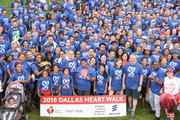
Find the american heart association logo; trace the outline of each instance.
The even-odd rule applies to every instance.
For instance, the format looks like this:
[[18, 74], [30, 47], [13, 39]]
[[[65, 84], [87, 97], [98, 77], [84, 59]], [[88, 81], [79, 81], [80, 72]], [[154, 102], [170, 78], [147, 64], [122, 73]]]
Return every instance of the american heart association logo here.
[[50, 106], [47, 110], [48, 113], [51, 114], [54, 112], [53, 106]]

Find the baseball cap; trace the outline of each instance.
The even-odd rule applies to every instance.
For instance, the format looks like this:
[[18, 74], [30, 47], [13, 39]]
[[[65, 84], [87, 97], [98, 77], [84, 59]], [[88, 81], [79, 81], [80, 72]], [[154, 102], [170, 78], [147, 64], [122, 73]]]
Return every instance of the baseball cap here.
[[161, 30], [160, 35], [165, 35], [165, 33], [166, 32], [162, 31]]
[[46, 44], [45, 47], [50, 47], [51, 45], [50, 44]]
[[173, 69], [169, 68], [165, 71], [168, 72], [170, 72], [168, 71], [173, 72]]
[[154, 35], [150, 35], [149, 39], [154, 39], [155, 38]]
[[172, 53], [174, 54], [175, 53], [179, 54], [177, 50], [176, 52], [175, 49]]

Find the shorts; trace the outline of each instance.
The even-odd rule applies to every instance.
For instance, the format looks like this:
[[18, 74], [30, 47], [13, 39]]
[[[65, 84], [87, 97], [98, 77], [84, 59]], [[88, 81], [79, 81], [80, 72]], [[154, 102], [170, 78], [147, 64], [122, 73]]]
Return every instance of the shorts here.
[[146, 87], [142, 87], [141, 91], [142, 97], [143, 98], [147, 97], [146, 96], [146, 92], [147, 88]]
[[127, 96], [131, 96], [135, 99], [139, 99], [140, 94], [141, 93], [137, 91], [137, 89], [135, 89], [135, 90], [126, 88], [126, 94]]

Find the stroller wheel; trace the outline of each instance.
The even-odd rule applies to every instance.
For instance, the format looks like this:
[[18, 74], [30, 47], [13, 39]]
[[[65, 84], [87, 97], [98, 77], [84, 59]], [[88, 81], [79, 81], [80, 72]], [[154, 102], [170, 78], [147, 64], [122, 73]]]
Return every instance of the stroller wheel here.
[[30, 119], [29, 118], [28, 114], [26, 114], [25, 119], [26, 120]]

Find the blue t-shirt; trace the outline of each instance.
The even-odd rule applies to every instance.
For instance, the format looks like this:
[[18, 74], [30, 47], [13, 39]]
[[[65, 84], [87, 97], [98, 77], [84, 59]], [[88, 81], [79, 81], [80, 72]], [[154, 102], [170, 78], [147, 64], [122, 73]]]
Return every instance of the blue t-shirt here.
[[119, 68], [111, 67], [110, 70], [110, 77], [112, 78], [111, 85], [111, 90], [115, 91], [123, 89], [122, 88], [122, 80], [124, 71], [123, 68]]
[[109, 83], [109, 80], [108, 75], [106, 79], [105, 77], [104, 79], [103, 74], [101, 74], [99, 70], [95, 72], [96, 76], [96, 87], [95, 87], [98, 94], [103, 94], [105, 90], [105, 85], [108, 81]]
[[178, 59], [177, 61], [171, 60], [169, 63], [170, 67], [174, 70], [174, 74], [177, 73], [180, 66], [180, 60]]
[[138, 63], [134, 64], [136, 65], [131, 65], [129, 61], [124, 67], [124, 72], [126, 75], [126, 87], [130, 89], [135, 89], [133, 90], [138, 89], [140, 80], [140, 76], [143, 75], [143, 70], [142, 66]]
[[50, 76], [53, 82], [54, 88], [52, 89], [56, 92], [58, 89], [60, 84], [61, 86], [60, 82], [62, 81], [60, 79], [62, 75], [61, 71], [60, 73], [59, 71], [56, 75], [53, 71]]
[[[164, 83], [164, 79], [165, 75], [163, 70], [159, 68], [156, 72], [153, 68], [150, 72], [150, 75], [154, 77], [154, 78], [160, 80], [158, 81], [163, 81]], [[152, 80], [151, 79], [151, 83], [150, 87], [152, 92], [157, 95], [161, 95], [160, 94], [159, 92], [163, 85], [160, 85], [155, 82]]]
[[78, 90], [84, 91], [90, 89], [91, 85], [91, 81], [86, 79], [87, 76], [91, 78], [94, 77], [95, 77], [95, 71], [91, 68], [90, 67], [84, 68], [81, 66], [77, 68], [76, 73], [77, 76], [76, 81], [76, 86]]
[[[38, 81], [37, 85], [40, 89], [42, 91], [47, 91], [54, 88], [53, 82], [51, 78], [49, 76], [46, 80], [44, 77], [41, 77]], [[40, 94], [42, 94], [41, 91]]]
[[70, 74], [74, 79], [75, 77], [77, 66], [76, 60], [74, 59], [71, 61], [70, 61], [66, 59], [64, 61], [63, 59], [61, 66], [60, 64], [60, 69], [62, 72], [65, 67], [69, 68], [70, 72]]
[[70, 76], [66, 77], [63, 75], [61, 77], [61, 83], [60, 81], [61, 89], [61, 95], [64, 96], [72, 96], [72, 86], [74, 85], [74, 81], [72, 77], [73, 76], [68, 75]]
[[29, 76], [27, 71], [22, 69], [21, 74], [19, 74], [16, 72], [15, 71], [9, 79], [8, 82], [11, 82], [17, 80], [24, 80], [29, 79]]
[[147, 87], [148, 79], [148, 77], [150, 73], [150, 67], [147, 66], [143, 68], [143, 82], [142, 87]]
[[9, 42], [4, 40], [4, 42], [2, 43], [0, 43], [0, 57], [5, 56], [7, 51], [11, 48], [11, 46]]

